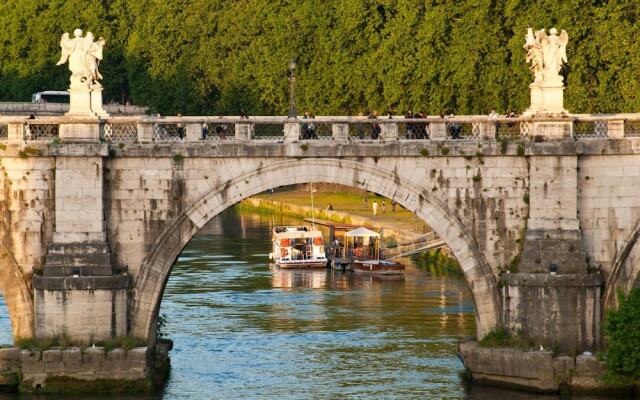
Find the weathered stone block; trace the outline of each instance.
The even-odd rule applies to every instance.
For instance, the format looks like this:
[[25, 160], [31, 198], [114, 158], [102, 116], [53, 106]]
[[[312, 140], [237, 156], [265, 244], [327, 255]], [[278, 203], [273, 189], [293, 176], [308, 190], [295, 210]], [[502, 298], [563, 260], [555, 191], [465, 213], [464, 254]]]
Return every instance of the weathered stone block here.
[[62, 351], [58, 349], [54, 350], [46, 350], [42, 352], [42, 360], [44, 363], [45, 373], [56, 373], [64, 371], [64, 364], [62, 361]]
[[11, 347], [13, 348], [0, 348], [0, 361], [20, 361], [22, 357], [20, 348], [15, 347]]
[[41, 357], [41, 351], [22, 350], [22, 370], [23, 374], [29, 374], [44, 373], [44, 363]]
[[598, 377], [602, 376], [606, 373], [606, 369], [603, 363], [598, 360], [596, 356], [592, 355], [580, 355], [575, 358], [576, 370], [576, 374], [580, 376], [589, 377]]
[[80, 372], [85, 370], [85, 364], [83, 363], [81, 350], [78, 348], [70, 348], [62, 351], [62, 357], [65, 368], [66, 373]]
[[82, 354], [82, 361], [84, 364], [86, 370], [98, 371], [103, 369], [103, 363], [105, 359], [105, 352], [104, 348], [100, 347], [90, 347], [85, 350]]

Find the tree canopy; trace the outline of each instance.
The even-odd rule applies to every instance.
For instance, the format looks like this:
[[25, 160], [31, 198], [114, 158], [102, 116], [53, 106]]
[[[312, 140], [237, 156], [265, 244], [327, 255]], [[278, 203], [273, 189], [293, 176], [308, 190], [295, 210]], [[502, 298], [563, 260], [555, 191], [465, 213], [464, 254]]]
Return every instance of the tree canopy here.
[[386, 111], [390, 107], [400, 113], [408, 109], [435, 114], [448, 109], [459, 114], [486, 114], [490, 109], [523, 111], [528, 105], [530, 77], [523, 47], [526, 28], [555, 27], [569, 31], [568, 63], [563, 72], [566, 78], [565, 108], [573, 112], [637, 112], [640, 108], [640, 23], [640, 2], [629, 0], [357, 0], [99, 0], [4, 0], [0, 8], [0, 100], [28, 100], [33, 92], [44, 90], [64, 90], [68, 85], [68, 69], [54, 66], [59, 56], [59, 35], [79, 27], [107, 40], [102, 68], [105, 100], [132, 101], [165, 114], [236, 114], [242, 107], [252, 114], [285, 114], [288, 107], [288, 60], [297, 59], [297, 108], [319, 114], [353, 114], [370, 110]]

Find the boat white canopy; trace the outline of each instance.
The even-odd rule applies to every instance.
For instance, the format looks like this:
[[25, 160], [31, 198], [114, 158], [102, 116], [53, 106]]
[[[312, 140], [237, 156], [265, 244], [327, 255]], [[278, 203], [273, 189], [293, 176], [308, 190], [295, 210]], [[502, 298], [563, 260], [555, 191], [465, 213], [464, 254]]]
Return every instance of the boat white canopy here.
[[345, 233], [345, 236], [350, 237], [381, 237], [378, 233], [363, 227], [359, 227], [359, 228], [353, 230]]

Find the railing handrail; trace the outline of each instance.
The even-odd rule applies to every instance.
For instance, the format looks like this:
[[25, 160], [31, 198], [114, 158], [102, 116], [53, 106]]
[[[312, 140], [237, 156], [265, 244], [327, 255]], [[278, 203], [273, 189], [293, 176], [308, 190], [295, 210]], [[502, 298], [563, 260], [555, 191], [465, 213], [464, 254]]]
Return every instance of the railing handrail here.
[[501, 116], [494, 118], [484, 115], [452, 116], [454, 117], [427, 116], [423, 118], [406, 118], [402, 116], [394, 116], [390, 119], [386, 116], [379, 116], [375, 119], [364, 116], [317, 116], [313, 119], [291, 118], [283, 116], [252, 116], [245, 118], [238, 116], [147, 116], [112, 116], [105, 118], [88, 117], [84, 118], [59, 116], [42, 116], [35, 119], [30, 119], [26, 116], [0, 116], [0, 124], [15, 123], [46, 124], [83, 123], [120, 123], [175, 124], [200, 124], [204, 123], [215, 124], [285, 124], [289, 123], [304, 124], [314, 123], [319, 124], [396, 124], [451, 123], [501, 123], [499, 124], [526, 122], [566, 122], [623, 121], [640, 121], [640, 113], [626, 113], [624, 114], [564, 114], [556, 116], [525, 116], [511, 117]]

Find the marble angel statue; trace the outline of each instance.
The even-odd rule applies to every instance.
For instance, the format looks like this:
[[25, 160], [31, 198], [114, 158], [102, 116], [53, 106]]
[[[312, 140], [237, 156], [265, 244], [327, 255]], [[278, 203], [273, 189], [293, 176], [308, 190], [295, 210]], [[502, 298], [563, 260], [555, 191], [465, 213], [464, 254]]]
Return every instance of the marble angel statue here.
[[560, 73], [563, 64], [567, 62], [566, 47], [569, 40], [568, 33], [563, 29], [559, 36], [556, 28], [551, 28], [548, 36], [544, 29], [539, 30], [534, 33], [530, 27], [527, 33], [525, 45], [524, 46], [527, 51], [526, 61], [531, 64], [530, 68], [534, 75], [534, 82], [540, 83], [561, 84], [563, 79]]

